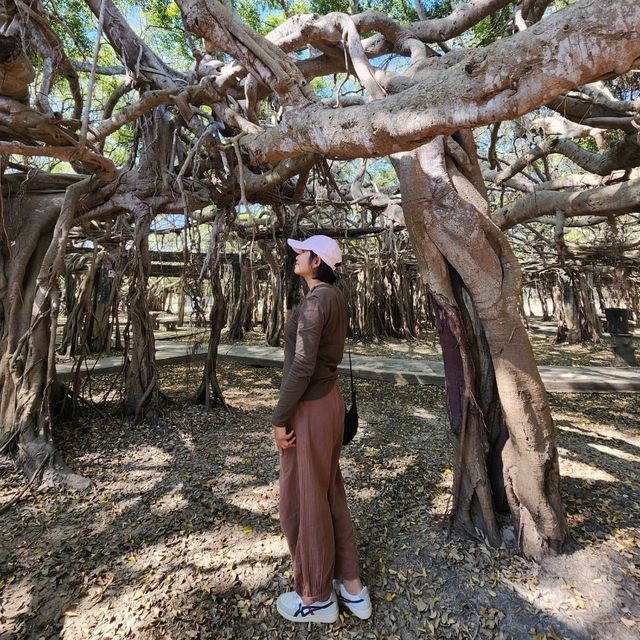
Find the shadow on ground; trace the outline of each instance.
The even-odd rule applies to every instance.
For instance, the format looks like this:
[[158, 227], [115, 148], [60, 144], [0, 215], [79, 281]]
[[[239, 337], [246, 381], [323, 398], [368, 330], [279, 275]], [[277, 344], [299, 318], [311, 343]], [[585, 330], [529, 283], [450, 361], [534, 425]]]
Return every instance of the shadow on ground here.
[[[94, 481], [93, 491], [83, 494], [43, 489], [7, 512], [0, 535], [0, 638], [294, 638], [302, 631], [276, 616], [273, 598], [291, 586], [290, 565], [277, 518], [277, 457], [270, 438], [269, 418], [280, 374], [272, 370], [223, 365], [220, 370], [231, 412], [190, 407], [168, 411], [160, 427], [130, 426], [88, 414], [61, 439], [69, 464]], [[602, 422], [609, 412], [594, 418], [585, 405], [556, 405], [565, 479], [563, 485], [574, 538], [569, 554], [537, 567], [505, 549], [491, 550], [479, 543], [447, 537], [446, 528], [451, 457], [442, 389], [363, 381], [358, 384], [363, 427], [355, 442], [344, 450], [342, 466], [362, 553], [363, 576], [373, 595], [375, 614], [367, 623], [345, 615], [331, 630], [332, 637], [407, 638], [521, 638], [541, 636], [576, 639], [608, 637], [614, 628], [618, 640], [636, 638], [638, 613], [631, 568], [637, 572], [638, 512], [638, 479], [634, 459], [640, 446], [637, 424], [615, 429]], [[164, 388], [183, 401], [195, 388], [198, 378], [189, 367], [168, 367], [162, 371]], [[21, 482], [6, 466], [0, 467], [0, 500], [5, 501]], [[303, 627], [306, 638], [326, 638], [327, 629]], [[598, 400], [596, 414], [607, 407]]]

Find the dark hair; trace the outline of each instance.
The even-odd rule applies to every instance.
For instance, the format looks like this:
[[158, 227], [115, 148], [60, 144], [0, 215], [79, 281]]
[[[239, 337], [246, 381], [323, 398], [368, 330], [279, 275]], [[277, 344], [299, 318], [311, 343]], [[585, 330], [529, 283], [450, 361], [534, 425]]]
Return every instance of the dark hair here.
[[[321, 261], [320, 264], [313, 274], [313, 278], [322, 282], [330, 284], [334, 284], [337, 280], [337, 276], [333, 269], [332, 269], [320, 258]], [[309, 252], [311, 261], [316, 257], [320, 257], [316, 253], [310, 250]]]

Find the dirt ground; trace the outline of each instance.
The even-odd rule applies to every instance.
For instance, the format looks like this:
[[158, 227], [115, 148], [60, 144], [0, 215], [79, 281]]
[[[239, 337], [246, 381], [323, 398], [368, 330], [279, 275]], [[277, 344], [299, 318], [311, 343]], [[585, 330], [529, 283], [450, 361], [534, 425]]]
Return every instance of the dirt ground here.
[[[640, 627], [640, 395], [552, 395], [561, 457], [562, 485], [572, 536], [565, 555], [537, 564], [526, 561], [509, 548], [514, 535], [507, 530], [505, 547], [495, 550], [447, 535], [446, 516], [451, 476], [451, 455], [442, 389], [431, 387], [398, 386], [378, 381], [357, 381], [362, 430], [344, 451], [342, 465], [361, 550], [364, 580], [371, 590], [375, 615], [365, 622], [344, 613], [336, 625], [315, 627], [284, 622], [275, 611], [275, 597], [291, 587], [291, 570], [277, 515], [277, 456], [270, 437], [269, 416], [277, 394], [279, 371], [222, 364], [219, 371], [231, 410], [209, 412], [182, 404], [199, 379], [199, 370], [178, 366], [161, 368], [163, 389], [181, 404], [168, 409], [160, 427], [127, 426], [115, 418], [88, 412], [57, 435], [68, 464], [95, 484], [87, 493], [40, 488], [0, 515], [0, 639], [223, 638], [505, 638], [636, 639]], [[24, 484], [6, 462], [0, 462], [0, 509]], [[112, 380], [105, 375], [92, 386], [96, 399]]]

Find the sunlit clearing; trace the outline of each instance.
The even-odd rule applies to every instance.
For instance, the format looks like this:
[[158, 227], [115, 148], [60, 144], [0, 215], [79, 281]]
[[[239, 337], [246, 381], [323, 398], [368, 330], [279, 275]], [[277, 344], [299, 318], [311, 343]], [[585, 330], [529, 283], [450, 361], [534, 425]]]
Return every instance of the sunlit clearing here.
[[371, 475], [372, 479], [392, 479], [406, 472], [411, 465], [415, 463], [416, 457], [414, 454], [388, 459], [384, 465], [374, 470]]
[[[8, 627], [0, 627], [4, 630], [11, 632], [10, 624], [13, 619], [25, 613], [25, 604], [32, 600], [34, 587], [30, 580], [26, 577], [16, 581], [13, 581], [12, 577], [8, 577], [7, 582], [3, 582], [2, 593], [0, 599], [0, 608], [3, 625], [6, 623]], [[2, 637], [10, 637], [10, 633], [6, 636], [2, 635]]]
[[255, 514], [264, 517], [265, 513], [276, 513], [278, 505], [278, 498], [277, 481], [269, 485], [263, 485], [246, 488], [233, 494], [227, 496], [227, 503], [238, 508]]
[[[93, 623], [107, 629], [114, 618], [114, 611], [118, 611], [124, 621], [120, 627], [123, 637], [137, 638], [157, 637], [148, 630], [165, 617], [174, 620], [182, 619], [192, 608], [194, 600], [205, 599], [211, 606], [210, 614], [214, 615], [216, 606], [225, 607], [229, 604], [217, 601], [216, 596], [231, 594], [238, 584], [243, 584], [248, 591], [262, 588], [269, 582], [287, 554], [286, 544], [281, 536], [257, 532], [250, 526], [234, 525], [229, 527], [229, 544], [220, 545], [220, 540], [211, 532], [197, 534], [192, 541], [185, 532], [160, 544], [154, 544], [122, 558], [123, 565], [130, 574], [125, 589], [117, 581], [117, 575], [110, 571], [91, 576], [81, 597], [64, 612], [60, 637], [87, 637], [83, 631], [88, 619], [77, 612], [90, 608]], [[250, 603], [238, 596], [232, 601], [241, 613]], [[158, 592], [165, 594], [159, 601]], [[99, 637], [112, 637], [111, 633]]]
[[152, 506], [152, 511], [159, 513], [167, 513], [188, 508], [189, 503], [183, 493], [183, 484], [181, 483], [174, 487], [166, 494], [158, 498]]
[[626, 461], [635, 462], [640, 462], [640, 457], [618, 449], [599, 444], [589, 443], [588, 446], [598, 451], [621, 459]]
[[558, 448], [560, 458], [559, 463], [561, 476], [587, 480], [609, 482], [617, 482], [618, 478], [599, 468], [571, 458], [571, 452], [562, 448]]
[[437, 420], [439, 415], [425, 408], [421, 407], [413, 406], [411, 416], [427, 420]]

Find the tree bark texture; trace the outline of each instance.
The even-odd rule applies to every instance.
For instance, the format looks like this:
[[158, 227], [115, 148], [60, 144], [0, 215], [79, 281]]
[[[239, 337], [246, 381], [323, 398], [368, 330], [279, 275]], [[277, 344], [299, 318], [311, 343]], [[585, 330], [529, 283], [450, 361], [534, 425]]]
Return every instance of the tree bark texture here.
[[80, 352], [91, 353], [103, 353], [108, 350], [111, 336], [111, 325], [110, 320], [113, 303], [122, 280], [122, 261], [118, 255], [112, 255], [101, 249], [92, 256], [84, 254], [68, 254], [65, 258], [65, 297], [66, 319], [58, 353], [73, 356]]
[[0, 95], [8, 97], [20, 102], [27, 103], [29, 98], [29, 87], [35, 76], [35, 72], [19, 36], [15, 35], [0, 35]]
[[91, 325], [88, 334], [88, 347], [90, 353], [101, 353], [108, 352], [110, 348], [112, 329], [111, 315], [113, 306], [117, 299], [122, 282], [124, 260], [122, 252], [118, 249], [110, 252], [103, 251], [99, 253], [100, 258], [98, 267], [92, 308]]
[[[540, 557], [546, 553], [560, 551], [566, 535], [564, 511], [559, 489], [559, 470], [554, 427], [546, 394], [518, 308], [521, 282], [520, 268], [505, 237], [489, 218], [486, 205], [446, 160], [443, 138], [439, 138], [415, 151], [392, 156], [392, 160], [400, 181], [405, 217], [414, 248], [426, 280], [441, 308], [456, 309], [457, 305], [451, 288], [446, 285], [449, 265], [459, 275], [470, 296], [485, 334], [494, 370], [498, 393], [509, 436], [502, 450], [505, 490], [523, 552], [530, 557]], [[465, 382], [474, 378], [470, 370], [464, 377]], [[450, 322], [455, 336], [458, 331], [455, 322]], [[459, 353], [464, 362], [464, 349]], [[433, 259], [439, 252], [441, 259]], [[447, 318], [455, 318], [453, 311]]]
[[[635, 0], [621, 0], [608, 6], [605, 21], [600, 0], [583, 0], [552, 15], [533, 27], [479, 50], [467, 50], [458, 58], [446, 56], [439, 62], [430, 61], [416, 68], [411, 81], [402, 85], [402, 90], [364, 105], [334, 109], [316, 103], [286, 112], [278, 126], [260, 133], [244, 135], [241, 145], [256, 163], [268, 163], [310, 152], [333, 158], [373, 157], [417, 147], [436, 136], [516, 117], [552, 100], [569, 89], [607, 76], [626, 72], [640, 56], [640, 35], [637, 30], [640, 8]], [[194, 1], [180, 2], [184, 13], [186, 4], [195, 5]], [[239, 59], [251, 67], [251, 59]]]
[[249, 262], [239, 253], [239, 261], [231, 261], [231, 272], [232, 276], [230, 284], [229, 324], [229, 339], [234, 340], [240, 340], [251, 329], [252, 325], [255, 301], [252, 295], [253, 287], [252, 281], [254, 275]]
[[284, 321], [284, 294], [285, 284], [284, 279], [283, 250], [279, 250], [278, 246], [275, 247], [275, 254], [272, 252], [271, 247], [266, 246], [263, 253], [264, 258], [269, 267], [268, 295], [263, 298], [265, 307], [266, 323], [265, 332], [267, 344], [271, 346], [280, 346], [283, 333]]
[[537, 291], [541, 307], [542, 317], [542, 321], [547, 321], [551, 320], [552, 315], [549, 311], [548, 303], [551, 298], [551, 293], [549, 289], [548, 284], [544, 281], [538, 277], [535, 282], [536, 291]]
[[578, 344], [584, 342], [591, 342], [596, 343], [600, 341], [601, 325], [595, 306], [593, 295], [593, 285], [589, 286], [586, 275], [574, 269], [568, 267], [557, 273], [557, 283], [554, 287], [553, 291], [555, 303], [557, 328], [556, 343]]
[[63, 199], [47, 195], [18, 198], [3, 202], [0, 262], [0, 350], [2, 354], [0, 361], [0, 452], [10, 455], [19, 470], [35, 481], [41, 478], [48, 483], [66, 482], [75, 487], [86, 487], [88, 483], [69, 471], [55, 447], [52, 420], [56, 403], [65, 395], [55, 377], [55, 332], [59, 299], [57, 279], [63, 268], [66, 243], [81, 196], [92, 189], [89, 179], [69, 187]]
[[194, 397], [194, 404], [204, 404], [207, 411], [213, 406], [227, 407], [217, 377], [217, 356], [221, 333], [226, 319], [226, 300], [221, 283], [220, 272], [220, 262], [224, 244], [223, 226], [225, 210], [219, 209], [211, 225], [210, 245], [208, 255], [208, 269], [212, 293], [212, 304], [209, 316], [210, 324], [210, 331], [207, 357], [204, 370], [203, 379]]
[[125, 366], [125, 384], [123, 410], [125, 418], [135, 424], [144, 418], [153, 423], [159, 419], [159, 392], [155, 354], [155, 343], [152, 320], [149, 313], [148, 296], [148, 284], [150, 265], [148, 238], [152, 216], [152, 212], [142, 207], [135, 212], [135, 223], [133, 243], [129, 256], [129, 285], [128, 308], [131, 337], [126, 345]]

